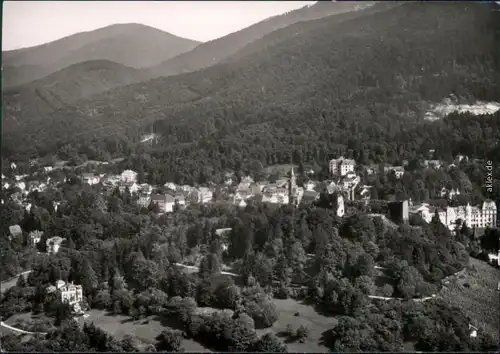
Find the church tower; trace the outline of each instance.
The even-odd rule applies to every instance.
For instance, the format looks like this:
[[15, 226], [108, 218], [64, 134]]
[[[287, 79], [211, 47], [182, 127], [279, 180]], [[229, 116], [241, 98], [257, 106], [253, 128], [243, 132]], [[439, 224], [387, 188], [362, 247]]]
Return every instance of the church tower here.
[[297, 188], [296, 177], [294, 172], [294, 168], [292, 167], [290, 175], [289, 183], [288, 188], [289, 200], [289, 204], [297, 204]]

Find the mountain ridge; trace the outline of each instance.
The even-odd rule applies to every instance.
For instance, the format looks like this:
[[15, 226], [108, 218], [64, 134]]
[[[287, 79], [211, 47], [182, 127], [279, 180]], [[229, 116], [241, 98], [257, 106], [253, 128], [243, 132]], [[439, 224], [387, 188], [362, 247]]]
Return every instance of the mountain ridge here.
[[[337, 22], [334, 16], [303, 24], [305, 30], [295, 36], [296, 28], [281, 31], [283, 38], [264, 51], [258, 51], [234, 63], [219, 64], [197, 72], [153, 80], [115, 89], [50, 116], [39, 126], [19, 130], [6, 119], [9, 141], [20, 134], [34, 137], [33, 146], [46, 151], [75, 140], [75, 132], [91, 137], [108, 137], [113, 134], [128, 134], [127, 139], [132, 139], [142, 130], [153, 130], [164, 137], [162, 145], [155, 148], [167, 159], [176, 156], [184, 156], [185, 164], [204, 163], [215, 150], [225, 149], [227, 162], [232, 166], [237, 156], [252, 159], [284, 162], [293, 147], [305, 152], [328, 150], [331, 154], [347, 146], [358, 151], [362, 145], [369, 155], [394, 136], [421, 123], [423, 118], [419, 114], [427, 101], [439, 101], [450, 94], [489, 101], [495, 99], [500, 91], [499, 69], [494, 59], [500, 57], [495, 45], [499, 32], [499, 14], [471, 3], [404, 3], [379, 11], [367, 10], [348, 20]], [[277, 151], [275, 156], [266, 158], [266, 150]], [[46, 140], [48, 132], [57, 142]]]
[[[44, 44], [27, 48], [2, 52], [3, 71], [8, 80], [4, 80], [4, 87], [15, 86], [41, 78], [76, 63], [94, 60], [110, 60], [129, 67], [142, 68], [155, 65], [165, 60], [196, 47], [200, 42], [182, 38], [149, 26], [138, 24], [117, 24], [94, 30], [75, 34]], [[22, 70], [23, 65], [33, 67], [33, 73], [15, 75], [15, 69]], [[13, 74], [5, 72], [8, 71], [14, 72]]]
[[[297, 22], [311, 20], [351, 11], [355, 11], [359, 9], [361, 5], [345, 2], [325, 2], [319, 1], [312, 5], [308, 5], [298, 9], [290, 11], [284, 14], [273, 16], [250, 26], [217, 39], [203, 43], [191, 51], [183, 53], [177, 56], [165, 61], [154, 67], [148, 69], [148, 77], [169, 76], [196, 71], [213, 65], [229, 57], [247, 45], [280, 28], [284, 28]], [[373, 5], [373, 1], [369, 1], [362, 5], [366, 7]]]

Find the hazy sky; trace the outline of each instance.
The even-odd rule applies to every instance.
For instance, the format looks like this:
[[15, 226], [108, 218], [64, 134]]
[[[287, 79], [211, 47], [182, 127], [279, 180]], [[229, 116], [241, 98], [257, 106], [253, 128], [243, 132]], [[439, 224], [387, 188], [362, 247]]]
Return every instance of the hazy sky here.
[[182, 37], [202, 41], [215, 39], [248, 26], [271, 16], [277, 15], [315, 2], [307, 1], [282, 2], [252, 1], [237, 1], [231, 2], [223, 1], [144, 1], [138, 2], [130, 1], [3, 1], [2, 50], [9, 50], [37, 45], [52, 41], [75, 33], [92, 30], [116, 23], [140, 23], [163, 30]]

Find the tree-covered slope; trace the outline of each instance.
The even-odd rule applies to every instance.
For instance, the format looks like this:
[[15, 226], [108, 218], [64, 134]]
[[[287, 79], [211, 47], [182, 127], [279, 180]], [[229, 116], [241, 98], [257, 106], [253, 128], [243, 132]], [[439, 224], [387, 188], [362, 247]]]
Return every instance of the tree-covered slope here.
[[[313, 155], [322, 161], [341, 150], [364, 151], [377, 155], [381, 143], [392, 141], [393, 137], [421, 123], [427, 103], [440, 101], [451, 93], [468, 100], [496, 100], [500, 92], [499, 48], [497, 44], [500, 24], [500, 14], [487, 6], [471, 3], [437, 3], [403, 3], [381, 4], [359, 12], [358, 16], [339, 21], [333, 16], [292, 26], [281, 31], [281, 39], [236, 61], [214, 66], [198, 72], [121, 87], [79, 103], [78, 108], [64, 109], [46, 117], [41, 125], [31, 126], [28, 117], [22, 120], [22, 130], [11, 123], [3, 127], [10, 132], [8, 140], [36, 135], [36, 139], [26, 139], [41, 152], [66, 142], [74, 142], [74, 135], [105, 136], [131, 128], [135, 131], [154, 122], [155, 131], [163, 135], [166, 146], [156, 148], [170, 155], [182, 145], [182, 149], [174, 154], [185, 156], [184, 163], [205, 163], [207, 157], [223, 150], [225, 164], [232, 166], [239, 160], [255, 158], [265, 163], [285, 160], [297, 149], [308, 158]], [[297, 32], [297, 26], [305, 29]]]
[[15, 87], [5, 89], [3, 93], [3, 103], [5, 110], [5, 117], [28, 116], [34, 122], [38, 116], [42, 118], [58, 109], [72, 104], [86, 97], [101, 93], [115, 87], [140, 81], [143, 71], [105, 60], [83, 62], [72, 65], [48, 76], [30, 83]]
[[269, 18], [241, 30], [211, 41], [201, 44], [192, 50], [165, 61], [153, 67], [148, 70], [151, 77], [167, 76], [196, 71], [216, 64], [224, 60], [246, 46], [246, 45], [258, 40], [265, 35], [298, 22], [316, 19], [332, 15], [355, 11], [373, 5], [371, 1], [361, 3], [347, 2], [334, 2], [318, 2], [311, 6], [307, 6], [287, 13]]

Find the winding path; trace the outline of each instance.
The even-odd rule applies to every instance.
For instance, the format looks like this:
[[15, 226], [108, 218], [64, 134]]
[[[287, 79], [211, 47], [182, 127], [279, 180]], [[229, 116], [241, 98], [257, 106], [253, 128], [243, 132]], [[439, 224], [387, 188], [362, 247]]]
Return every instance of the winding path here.
[[[370, 295], [368, 297], [372, 299], [385, 300], [383, 301], [396, 300], [405, 300], [402, 298], [390, 297], [386, 297]], [[432, 294], [431, 296], [419, 298], [415, 298], [411, 299], [412, 301], [419, 302], [424, 302], [432, 299], [436, 297], [438, 295], [436, 294]], [[449, 279], [453, 277], [463, 273], [466, 269], [466, 267], [461, 270], [442, 279], [441, 282], [443, 283], [447, 281]], [[379, 266], [376, 266], [373, 268], [378, 269], [386, 269]]]
[[2, 321], [0, 321], [0, 326], [4, 327], [16, 332], [23, 334], [27, 334], [34, 335], [38, 334], [42, 335], [46, 335], [48, 333], [40, 332], [33, 332], [27, 331], [13, 327], [7, 324]]
[[[406, 300], [402, 298], [392, 297], [387, 297], [371, 295], [368, 295], [368, 298], [386, 301], [395, 300]], [[407, 299], [417, 302], [424, 302], [435, 298], [438, 294], [433, 294], [430, 296], [418, 298]], [[199, 267], [195, 266], [191, 266], [180, 263], [175, 263], [175, 265], [182, 268], [195, 270], [199, 270]], [[456, 276], [461, 273], [465, 272], [465, 268], [457, 272], [442, 279], [441, 282], [445, 282], [450, 278]], [[241, 275], [233, 273], [221, 271], [220, 274], [227, 275], [235, 277], [239, 277]], [[374, 268], [381, 270], [387, 269], [376, 265]]]
[[[32, 272], [32, 270], [30, 270], [18, 274], [11, 278], [1, 283], [1, 291], [2, 293], [12, 287], [16, 284], [12, 281], [15, 280], [21, 276], [24, 276]], [[22, 334], [37, 335], [35, 334], [45, 335], [48, 333], [40, 332], [33, 332], [27, 331], [14, 327], [11, 326], [2, 321], [0, 321], [0, 326], [16, 332]], [[11, 284], [5, 284], [7, 283], [13, 283]]]

